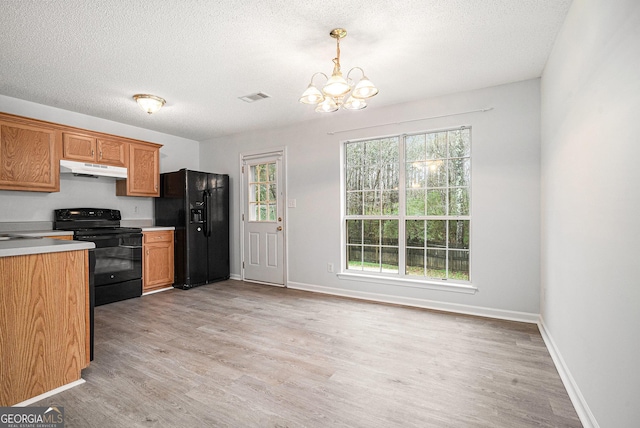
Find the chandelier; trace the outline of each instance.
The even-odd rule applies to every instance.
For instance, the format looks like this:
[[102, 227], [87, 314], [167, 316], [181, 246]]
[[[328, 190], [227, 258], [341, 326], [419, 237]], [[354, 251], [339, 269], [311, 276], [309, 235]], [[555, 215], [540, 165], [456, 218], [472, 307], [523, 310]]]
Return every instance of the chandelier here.
[[[302, 95], [299, 101], [305, 104], [317, 105], [315, 112], [332, 112], [336, 111], [341, 107], [348, 110], [357, 110], [365, 108], [367, 104], [365, 100], [374, 96], [379, 92], [375, 86], [365, 75], [361, 67], [354, 67], [348, 71], [346, 81], [343, 77], [340, 67], [340, 39], [346, 37], [347, 33], [346, 29], [340, 28], [335, 28], [330, 32], [330, 36], [336, 39], [337, 47], [337, 56], [333, 59], [334, 67], [333, 72], [330, 78], [325, 74], [321, 72], [317, 72], [313, 74], [309, 85]], [[326, 82], [321, 91], [313, 84], [313, 80], [318, 75], [324, 75]], [[350, 78], [350, 74], [355, 70], [359, 70], [362, 73], [362, 77], [356, 85]]]

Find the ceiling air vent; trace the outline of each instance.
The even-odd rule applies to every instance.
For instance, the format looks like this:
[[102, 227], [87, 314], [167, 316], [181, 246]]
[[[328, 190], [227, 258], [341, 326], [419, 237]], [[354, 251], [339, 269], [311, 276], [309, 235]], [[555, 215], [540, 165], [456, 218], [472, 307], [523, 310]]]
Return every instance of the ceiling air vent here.
[[239, 97], [239, 99], [248, 103], [250, 103], [258, 101], [269, 98], [271, 97], [265, 93], [259, 92], [257, 93], [256, 93]]

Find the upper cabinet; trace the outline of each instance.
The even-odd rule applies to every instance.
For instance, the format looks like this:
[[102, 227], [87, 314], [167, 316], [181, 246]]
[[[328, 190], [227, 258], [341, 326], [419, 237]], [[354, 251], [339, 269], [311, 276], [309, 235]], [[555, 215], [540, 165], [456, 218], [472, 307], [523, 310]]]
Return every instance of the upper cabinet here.
[[118, 180], [116, 183], [116, 194], [119, 196], [138, 196], [155, 197], [159, 196], [159, 153], [160, 145], [145, 143], [130, 143], [129, 147], [127, 171], [128, 178], [125, 180]]
[[62, 158], [64, 159], [91, 162], [95, 162], [96, 158], [96, 139], [92, 137], [83, 135], [64, 132], [63, 135], [63, 141]]
[[61, 132], [52, 127], [47, 127], [46, 124], [32, 123], [26, 120], [13, 121], [0, 115], [0, 189], [28, 191], [53, 192], [58, 192], [60, 188], [59, 183], [59, 158], [58, 149]]
[[125, 161], [125, 152], [126, 144], [125, 142], [113, 139], [107, 139], [97, 138], [97, 162], [99, 163], [122, 167], [126, 166]]
[[0, 112], [0, 189], [29, 191], [56, 192], [60, 190], [60, 159], [127, 168], [127, 180], [116, 180], [116, 195], [121, 196], [159, 197], [159, 153], [161, 145], [67, 126], [8, 114]]
[[65, 159], [117, 166], [123, 167], [126, 166], [125, 161], [125, 154], [126, 142], [117, 139], [97, 138], [92, 136], [80, 134], [63, 132], [63, 143], [62, 158]]

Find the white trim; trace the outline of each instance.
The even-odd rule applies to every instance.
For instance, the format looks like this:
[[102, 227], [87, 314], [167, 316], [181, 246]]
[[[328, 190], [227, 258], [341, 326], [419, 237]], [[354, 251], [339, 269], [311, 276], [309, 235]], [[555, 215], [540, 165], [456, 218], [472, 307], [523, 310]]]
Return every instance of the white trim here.
[[538, 321], [538, 327], [544, 342], [549, 352], [572, 403], [584, 428], [600, 428], [596, 420], [570, 371], [544, 322], [542, 315], [540, 315]]
[[242, 281], [242, 279], [241, 275], [237, 274], [235, 274], [231, 273], [229, 279], [233, 280]]
[[429, 281], [413, 279], [388, 277], [376, 275], [370, 275], [359, 273], [341, 272], [336, 275], [340, 279], [350, 280], [387, 285], [398, 286], [454, 292], [468, 294], [474, 294], [478, 291], [477, 287], [467, 284], [452, 283], [445, 281]]
[[536, 324], [539, 318], [538, 314], [505, 310], [450, 303], [441, 302], [423, 299], [396, 296], [342, 289], [311, 284], [290, 281], [287, 286], [288, 288], [319, 293], [353, 298], [370, 301], [395, 304], [462, 314]]
[[70, 383], [64, 385], [24, 401], [16, 404], [11, 407], [25, 407], [44, 399], [50, 397], [59, 393], [77, 386], [86, 382], [84, 379], [80, 378], [80, 379]]
[[265, 282], [264, 281], [250, 280], [245, 279], [245, 280], [242, 281], [249, 283], [253, 283], [271, 286], [283, 288], [287, 288], [286, 284], [281, 284]]

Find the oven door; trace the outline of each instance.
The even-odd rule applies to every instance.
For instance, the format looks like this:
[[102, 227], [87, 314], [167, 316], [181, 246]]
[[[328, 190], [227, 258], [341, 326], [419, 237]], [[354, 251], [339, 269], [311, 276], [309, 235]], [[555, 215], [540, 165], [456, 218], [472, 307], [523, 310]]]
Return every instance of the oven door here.
[[76, 236], [75, 240], [89, 241], [95, 243], [95, 263], [94, 278], [96, 287], [138, 279], [142, 278], [142, 234], [136, 233], [129, 233], [125, 234], [90, 235], [82, 236]]

